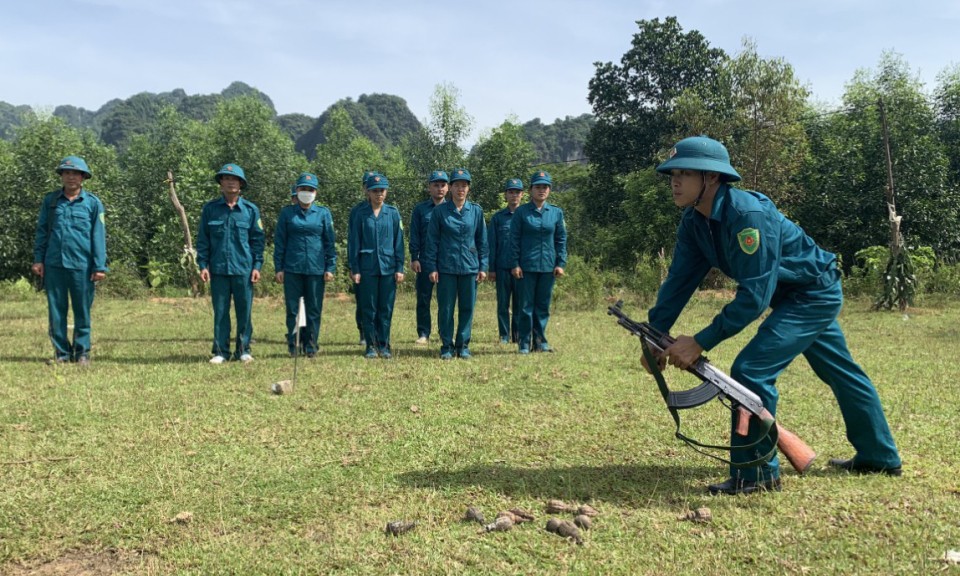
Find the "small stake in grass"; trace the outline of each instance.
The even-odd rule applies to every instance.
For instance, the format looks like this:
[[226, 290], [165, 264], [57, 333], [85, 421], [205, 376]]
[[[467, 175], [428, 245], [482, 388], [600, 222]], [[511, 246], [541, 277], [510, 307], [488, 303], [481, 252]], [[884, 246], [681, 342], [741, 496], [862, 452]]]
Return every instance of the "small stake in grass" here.
[[297, 376], [297, 363], [300, 353], [300, 338], [301, 328], [306, 326], [305, 304], [303, 296], [299, 301], [299, 308], [295, 330], [295, 343], [293, 379], [276, 382], [271, 385], [271, 392], [278, 395], [289, 394], [293, 393]]

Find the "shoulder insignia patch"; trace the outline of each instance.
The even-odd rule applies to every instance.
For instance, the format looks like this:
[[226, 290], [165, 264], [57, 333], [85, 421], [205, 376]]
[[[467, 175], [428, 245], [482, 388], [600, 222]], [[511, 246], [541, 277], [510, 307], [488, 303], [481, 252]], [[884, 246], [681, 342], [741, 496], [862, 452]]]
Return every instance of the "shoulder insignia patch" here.
[[99, 219], [101, 223], [101, 224], [105, 224], [105, 215], [102, 211], [99, 215]]
[[752, 255], [758, 250], [760, 243], [760, 234], [758, 229], [752, 228], [746, 228], [737, 234], [738, 243], [742, 251], [748, 255]]
[[263, 230], [262, 219], [260, 218], [258, 218], [257, 225], [260, 230]]

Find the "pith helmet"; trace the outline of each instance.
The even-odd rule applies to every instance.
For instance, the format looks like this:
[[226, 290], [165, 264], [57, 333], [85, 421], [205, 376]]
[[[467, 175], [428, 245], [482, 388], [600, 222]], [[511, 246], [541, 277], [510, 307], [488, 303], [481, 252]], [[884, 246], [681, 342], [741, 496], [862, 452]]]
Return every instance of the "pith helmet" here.
[[656, 168], [657, 172], [668, 174], [674, 169], [684, 169], [719, 173], [721, 182], [735, 182], [741, 180], [741, 175], [731, 166], [728, 151], [722, 143], [706, 136], [695, 136], [686, 138], [677, 143], [670, 151], [670, 158]]
[[81, 172], [86, 180], [92, 178], [92, 174], [83, 158], [76, 156], [67, 156], [61, 161], [56, 170], [56, 174], [61, 174], [63, 170], [72, 170]]
[[315, 190], [318, 188], [317, 181], [317, 177], [315, 174], [308, 172], [302, 172], [298, 178], [296, 185], [297, 188], [302, 187], [309, 187]]
[[215, 180], [219, 185], [222, 175], [230, 175], [238, 177], [241, 182], [241, 188], [245, 188], [247, 184], [244, 171], [238, 164], [229, 163], [222, 166], [222, 168], [215, 174]]

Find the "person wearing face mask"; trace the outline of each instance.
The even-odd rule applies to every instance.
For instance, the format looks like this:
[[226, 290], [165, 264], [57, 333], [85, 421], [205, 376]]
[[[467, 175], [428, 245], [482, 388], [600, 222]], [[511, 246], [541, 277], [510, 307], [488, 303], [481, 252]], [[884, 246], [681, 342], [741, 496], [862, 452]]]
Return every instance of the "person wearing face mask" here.
[[[83, 187], [84, 181], [93, 177], [83, 158], [69, 155], [61, 161], [56, 170], [63, 187], [44, 196], [38, 219], [35, 235], [33, 273], [42, 279], [47, 294], [49, 331], [54, 349], [53, 364], [76, 362], [83, 367], [89, 364], [91, 324], [90, 311], [93, 302], [96, 282], [103, 280], [109, 270], [107, 266], [104, 207], [98, 198]], [[72, 305], [74, 322], [73, 343], [69, 341], [67, 333], [68, 300]]]
[[265, 235], [258, 207], [242, 197], [242, 191], [247, 185], [244, 170], [233, 163], [225, 165], [214, 175], [222, 197], [207, 202], [202, 209], [197, 241], [197, 257], [202, 281], [210, 282], [214, 316], [214, 340], [210, 364], [221, 364], [230, 358], [230, 337], [231, 333], [230, 304], [233, 299], [237, 325], [236, 346], [233, 358], [246, 363], [253, 361], [250, 346], [253, 285], [259, 281], [265, 242]]
[[494, 214], [488, 225], [488, 242], [490, 249], [490, 270], [489, 279], [495, 282], [497, 299], [497, 313], [498, 331], [501, 344], [518, 343], [519, 300], [516, 285], [517, 280], [511, 275], [510, 256], [510, 234], [512, 218], [522, 199], [524, 187], [521, 178], [511, 178], [504, 184], [504, 195], [507, 206]]
[[563, 209], [547, 202], [552, 186], [552, 178], [547, 172], [537, 171], [531, 177], [530, 202], [518, 207], [511, 221], [511, 250], [510, 263], [512, 276], [517, 279], [517, 288], [520, 293], [519, 354], [529, 354], [532, 343], [534, 352], [554, 352], [545, 335], [550, 313], [550, 307], [555, 279], [564, 276], [567, 256], [566, 244], [567, 238]]
[[[742, 178], [731, 165], [728, 152], [720, 142], [702, 135], [680, 140], [656, 171], [670, 176], [673, 203], [683, 209], [671, 266], [648, 318], [653, 328], [667, 332], [711, 268], [719, 269], [738, 284], [734, 299], [722, 308], [712, 321], [692, 336], [680, 334], [658, 359], [660, 370], [668, 363], [684, 370], [723, 341], [735, 335], [771, 309], [754, 336], [733, 362], [730, 375], [759, 396], [764, 407], [775, 417], [778, 395], [776, 378], [798, 355], [803, 354], [816, 375], [833, 391], [846, 426], [847, 437], [857, 452], [851, 459], [830, 459], [830, 465], [852, 472], [901, 476], [901, 460], [873, 383], [852, 358], [837, 320], [843, 301], [841, 278], [835, 255], [820, 248], [801, 228], [781, 214], [771, 200], [761, 193], [739, 189], [732, 185]], [[742, 494], [781, 490], [779, 463], [771, 437], [762, 437], [762, 423], [752, 418], [746, 436], [739, 434], [736, 409], [731, 420], [732, 446], [729, 479], [707, 487], [711, 494]], [[751, 463], [767, 453], [772, 455], [764, 465]]]
[[[274, 260], [276, 271], [276, 281], [284, 286], [288, 351], [291, 355], [304, 354], [309, 358], [314, 358], [318, 350], [318, 341], [326, 282], [333, 281], [336, 267], [335, 235], [330, 209], [315, 204], [317, 189], [317, 176], [305, 171], [299, 177], [295, 185], [297, 203], [283, 208], [279, 214], [274, 236]], [[300, 298], [303, 298], [307, 325], [296, 334]], [[297, 350], [297, 339], [300, 345]]]
[[[470, 188], [471, 178], [469, 171], [461, 168], [451, 171], [450, 199], [434, 208], [422, 254], [421, 266], [433, 283], [437, 283], [438, 319], [438, 330], [441, 341], [440, 359], [449, 360], [456, 356], [465, 360], [472, 356], [469, 346], [471, 338], [473, 316], [476, 299], [477, 284], [485, 279], [488, 266], [488, 250], [486, 229], [482, 209], [479, 205], [467, 200]], [[459, 309], [455, 334], [453, 317], [455, 306]]]
[[348, 242], [347, 249], [352, 279], [358, 292], [366, 345], [365, 357], [369, 359], [380, 357], [386, 359], [392, 358], [390, 339], [391, 324], [397, 284], [404, 279], [404, 251], [403, 228], [400, 214], [396, 207], [385, 203], [389, 186], [387, 176], [373, 173], [366, 181], [366, 191], [368, 202], [357, 207], [352, 213], [348, 228]]

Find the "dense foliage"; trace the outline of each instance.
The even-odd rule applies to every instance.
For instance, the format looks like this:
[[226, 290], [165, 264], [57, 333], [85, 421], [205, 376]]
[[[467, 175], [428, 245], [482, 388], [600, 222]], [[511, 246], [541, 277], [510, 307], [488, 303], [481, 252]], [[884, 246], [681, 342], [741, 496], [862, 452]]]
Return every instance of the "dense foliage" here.
[[474, 175], [471, 197], [490, 215], [503, 204], [501, 185], [509, 177], [528, 179], [532, 169], [548, 169], [555, 178], [552, 200], [566, 210], [571, 255], [582, 269], [654, 280], [671, 253], [678, 213], [670, 201], [667, 182], [653, 170], [675, 140], [701, 132], [723, 140], [744, 180], [742, 186], [763, 191], [826, 248], [838, 253], [847, 271], [857, 275], [857, 257], [865, 248], [887, 245], [886, 167], [878, 103], [887, 110], [897, 205], [908, 250], [932, 250], [933, 272], [926, 273], [927, 285], [947, 287], [957, 282], [936, 271], [960, 257], [960, 67], [943, 71], [929, 93], [901, 57], [883, 53], [876, 69], [858, 71], [848, 84], [840, 108], [817, 106], [786, 60], [762, 58], [749, 39], [734, 56], [714, 48], [699, 31], [684, 31], [675, 18], [639, 21], [630, 48], [618, 63], [598, 63], [588, 91], [594, 114], [542, 122], [509, 120], [479, 136], [471, 150], [464, 147], [474, 125], [453, 84], [436, 85], [426, 119], [419, 121], [397, 95], [373, 94], [339, 100], [316, 119], [301, 113], [278, 116], [268, 96], [239, 81], [218, 94], [188, 95], [182, 90], [112, 100], [95, 112], [64, 104], [45, 117], [26, 107], [0, 103], [0, 199], [7, 208], [7, 223], [0, 231], [0, 281], [27, 276], [32, 258], [33, 233], [42, 194], [59, 185], [52, 169], [65, 154], [84, 155], [97, 177], [88, 184], [106, 203], [112, 277], [118, 285], [181, 284], [182, 233], [167, 195], [166, 170], [175, 174], [178, 193], [195, 229], [202, 204], [218, 194], [212, 175], [223, 162], [239, 162], [248, 174], [247, 197], [260, 205], [269, 239], [278, 212], [289, 200], [289, 186], [301, 170], [313, 170], [320, 178], [318, 200], [332, 208], [339, 239], [343, 244], [349, 210], [362, 199], [361, 173], [378, 169], [391, 179], [389, 202], [396, 204], [405, 218], [425, 195], [426, 177], [433, 170], [466, 166]]

